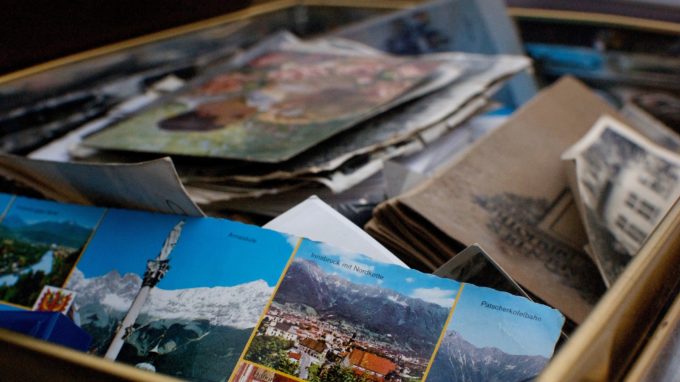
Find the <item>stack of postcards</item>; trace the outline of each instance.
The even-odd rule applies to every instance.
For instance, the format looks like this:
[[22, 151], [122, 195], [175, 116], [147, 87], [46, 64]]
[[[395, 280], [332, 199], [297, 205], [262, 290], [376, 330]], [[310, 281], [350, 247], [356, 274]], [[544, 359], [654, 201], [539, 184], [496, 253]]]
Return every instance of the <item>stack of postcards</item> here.
[[[323, 219], [324, 203], [312, 200], [287, 214], [268, 226], [272, 228], [289, 229], [312, 209], [328, 227], [348, 233], [343, 239], [353, 245], [342, 247], [223, 219], [166, 214], [52, 202], [0, 193], [0, 236], [3, 252], [0, 274], [0, 328], [7, 320], [7, 310], [27, 318], [41, 313], [28, 310], [64, 312], [87, 340], [79, 350], [120, 363], [116, 366], [133, 380], [159, 380], [161, 374], [193, 381], [338, 381], [354, 382], [445, 381], [472, 374], [478, 380], [525, 380], [539, 374], [552, 356], [564, 319], [559, 311], [512, 294], [428, 274], [404, 267], [384, 249], [376, 256], [379, 245], [353, 224], [332, 217]], [[356, 247], [366, 248], [367, 255], [355, 252]], [[125, 368], [126, 363], [144, 371]], [[336, 243], [341, 237], [331, 233]]]
[[487, 106], [489, 97], [504, 80], [529, 66], [528, 58], [516, 56], [489, 56], [459, 53], [441, 53], [416, 56], [392, 56], [356, 42], [335, 38], [327, 38], [304, 42], [285, 32], [274, 35], [221, 65], [215, 67], [149, 106], [124, 118], [113, 118], [105, 127], [86, 137], [70, 154], [78, 160], [126, 162], [160, 154], [171, 155], [183, 182], [193, 199], [205, 209], [218, 208], [226, 203], [297, 190], [324, 187], [335, 193], [347, 190], [379, 172], [385, 160], [419, 151]]

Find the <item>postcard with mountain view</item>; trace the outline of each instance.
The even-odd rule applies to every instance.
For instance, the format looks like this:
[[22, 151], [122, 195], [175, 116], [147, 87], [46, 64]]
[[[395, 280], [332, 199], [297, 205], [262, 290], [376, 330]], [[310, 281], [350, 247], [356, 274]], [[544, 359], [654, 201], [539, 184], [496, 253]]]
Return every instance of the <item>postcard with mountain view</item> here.
[[[67, 288], [77, 293], [81, 327], [95, 337], [91, 352], [111, 358], [111, 352], [117, 351], [116, 360], [157, 372], [192, 380], [209, 381], [223, 381], [228, 377], [269, 299], [293, 250], [293, 245], [286, 236], [254, 227], [228, 221], [209, 218], [192, 218], [110, 209], [108, 214], [67, 284]], [[129, 332], [123, 335], [119, 347], [115, 347], [116, 333], [123, 318], [133, 310], [133, 304], [150, 284], [150, 291]], [[154, 261], [168, 239], [176, 241], [169, 255], [169, 268], [162, 279], [154, 285], [153, 271], [164, 266], [161, 262], [154, 266]]]
[[527, 299], [465, 283], [453, 314], [444, 335], [427, 378], [428, 382], [476, 381], [527, 381], [538, 375], [547, 364], [553, 353], [555, 344], [559, 338], [564, 319], [558, 311], [532, 302]]
[[303, 380], [316, 382], [331, 381], [361, 382], [372, 381], [473, 381], [492, 380], [519, 381], [539, 373], [551, 355], [565, 318], [557, 311], [510, 294], [437, 277], [394, 265], [380, 263], [365, 256], [348, 253], [321, 243], [304, 240], [300, 246], [232, 377], [232, 382]]
[[[449, 374], [452, 366], [461, 375], [488, 376], [504, 376], [506, 381], [539, 372], [550, 356], [564, 319], [557, 311], [512, 295], [433, 276], [338, 249], [328, 245], [222, 219], [159, 214], [139, 211], [72, 205], [0, 194], [0, 263], [2, 267], [0, 309], [53, 309], [70, 303], [69, 317], [93, 338], [88, 352], [146, 370], [194, 381], [273, 381], [416, 382]], [[481, 369], [466, 369], [482, 358], [494, 362]], [[73, 302], [52, 298], [73, 295]]]
[[0, 208], [4, 209], [0, 226], [0, 250], [3, 271], [0, 310], [32, 307], [45, 287], [73, 292], [74, 321], [94, 339], [88, 352], [152, 371], [197, 381], [223, 381], [230, 375], [289, 260], [298, 239], [255, 227], [220, 219], [200, 218], [65, 204], [0, 194]]
[[3, 211], [0, 223], [0, 300], [24, 308], [32, 308], [45, 286], [62, 287], [101, 219], [105, 209], [90, 207], [55, 203], [0, 194], [0, 207]]
[[374, 54], [341, 54], [307, 47], [300, 41], [298, 49], [273, 48], [268, 50], [256, 47], [251, 50], [259, 53], [236, 69], [230, 68], [221, 73], [208, 75], [182, 93], [162, 103], [86, 139], [84, 144], [96, 148], [247, 160], [261, 162], [279, 162], [287, 159], [399, 102], [407, 100], [413, 89], [433, 76], [441, 68], [443, 61], [432, 58], [404, 58]]

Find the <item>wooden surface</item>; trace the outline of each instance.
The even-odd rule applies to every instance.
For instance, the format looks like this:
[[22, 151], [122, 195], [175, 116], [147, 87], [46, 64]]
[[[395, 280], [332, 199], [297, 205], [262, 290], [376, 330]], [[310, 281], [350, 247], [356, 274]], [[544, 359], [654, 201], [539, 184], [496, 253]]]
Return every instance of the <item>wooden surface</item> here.
[[245, 8], [249, 5], [250, 1], [237, 1], [203, 0], [199, 2], [190, 0], [147, 0], [143, 1], [125, 0], [56, 0], [50, 1], [24, 0], [5, 5], [0, 24], [0, 73], [5, 73], [32, 65], [108, 44], [213, 17]]
[[154, 374], [126, 365], [109, 361], [105, 359], [73, 350], [2, 329], [0, 329], [0, 381], [96, 381], [100, 382], [119, 381], [132, 381], [167, 382], [178, 381], [176, 379], [159, 374]]
[[622, 378], [656, 323], [663, 308], [677, 290], [680, 259], [680, 200], [673, 207], [617, 281], [601, 300], [590, 315], [552, 361], [538, 381], [612, 381]]

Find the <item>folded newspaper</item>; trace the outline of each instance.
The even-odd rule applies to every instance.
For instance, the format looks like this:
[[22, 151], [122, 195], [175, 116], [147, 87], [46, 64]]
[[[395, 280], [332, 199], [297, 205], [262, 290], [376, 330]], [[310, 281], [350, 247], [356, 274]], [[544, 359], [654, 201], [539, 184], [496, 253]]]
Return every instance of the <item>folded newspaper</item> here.
[[317, 242], [227, 220], [65, 204], [0, 194], [0, 251], [0, 296], [2, 309], [31, 309], [44, 288], [60, 287], [60, 296], [72, 296], [71, 317], [94, 338], [89, 352], [145, 369], [191, 380], [219, 381], [284, 380], [342, 381], [490, 380], [521, 381], [538, 374], [552, 355], [564, 318], [558, 311], [517, 296], [433, 276]]

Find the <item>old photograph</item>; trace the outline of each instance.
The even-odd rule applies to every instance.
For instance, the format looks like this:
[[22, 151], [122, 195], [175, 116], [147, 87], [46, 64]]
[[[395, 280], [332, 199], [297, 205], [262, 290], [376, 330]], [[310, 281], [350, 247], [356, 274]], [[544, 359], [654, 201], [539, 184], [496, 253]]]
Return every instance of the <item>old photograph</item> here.
[[[95, 148], [177, 154], [276, 163], [290, 158], [326, 139], [388, 108], [419, 95], [413, 91], [436, 78], [440, 79], [444, 61], [433, 58], [405, 58], [374, 54], [348, 54], [322, 50], [301, 42], [291, 43], [285, 46], [269, 47], [267, 41], [252, 49], [252, 56], [238, 67], [236, 63], [225, 67], [222, 72], [208, 74], [182, 92], [130, 118], [86, 139], [85, 144]], [[450, 75], [441, 86], [445, 85], [459, 74], [459, 69], [446, 69]]]
[[655, 145], [628, 127], [610, 117], [602, 117], [585, 137], [566, 152], [562, 157], [575, 162], [576, 187], [581, 201], [584, 224], [588, 235], [590, 249], [606, 282], [611, 285], [622, 272], [632, 257], [636, 255], [653, 230], [680, 195], [680, 156]]

